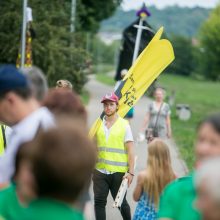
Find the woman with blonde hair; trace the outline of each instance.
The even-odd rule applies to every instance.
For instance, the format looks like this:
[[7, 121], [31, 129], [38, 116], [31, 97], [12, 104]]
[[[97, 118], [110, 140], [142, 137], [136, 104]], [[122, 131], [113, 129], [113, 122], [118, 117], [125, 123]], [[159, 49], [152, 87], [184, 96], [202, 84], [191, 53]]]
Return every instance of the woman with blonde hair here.
[[173, 180], [175, 179], [175, 175], [171, 165], [171, 161], [169, 149], [167, 145], [163, 141], [159, 139], [154, 139], [148, 146], [148, 153], [147, 166], [145, 170], [140, 172], [137, 178], [137, 183], [133, 195], [133, 199], [138, 202], [134, 215], [133, 220], [153, 220], [157, 218], [157, 212], [159, 201], [160, 195], [165, 186]]

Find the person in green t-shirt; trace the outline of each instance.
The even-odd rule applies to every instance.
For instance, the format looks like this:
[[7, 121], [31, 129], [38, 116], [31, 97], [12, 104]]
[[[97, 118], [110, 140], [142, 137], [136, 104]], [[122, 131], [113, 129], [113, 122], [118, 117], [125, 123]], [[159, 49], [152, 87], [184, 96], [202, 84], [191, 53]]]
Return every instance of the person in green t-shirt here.
[[23, 215], [25, 211], [25, 204], [22, 204], [22, 203], [19, 199], [16, 192], [16, 185], [12, 183], [12, 184], [5, 189], [0, 192], [0, 219], [10, 219], [12, 220], [17, 218], [17, 215]]
[[[161, 220], [198, 220], [203, 218], [196, 207], [196, 191], [194, 181], [194, 173], [187, 177], [180, 178], [176, 180], [167, 186], [161, 196], [158, 217]], [[195, 145], [196, 167], [197, 167], [206, 159], [210, 157], [220, 156], [220, 114], [210, 116], [200, 123], [197, 133], [197, 137]]]
[[[33, 184], [28, 180], [30, 180], [31, 172], [30, 150], [26, 144], [23, 144], [19, 149], [16, 156], [15, 161], [15, 173], [12, 181], [7, 188], [2, 189], [0, 192], [0, 219], [7, 219], [12, 220], [17, 219], [17, 216], [20, 216], [24, 214], [30, 200], [31, 200], [35, 197], [35, 193], [31, 185]], [[28, 183], [26, 184], [20, 184], [22, 178], [24, 180]]]
[[48, 219], [57, 220], [84, 220], [84, 218], [82, 212], [76, 209], [64, 202], [58, 200], [45, 198], [40, 198], [38, 199], [33, 201], [30, 205], [28, 209], [26, 214], [23, 219], [26, 220], [50, 220]]
[[46, 220], [50, 219], [57, 220], [84, 220], [83, 213], [76, 209], [74, 205], [76, 203], [81, 192], [89, 182], [95, 165], [96, 157], [96, 149], [94, 144], [88, 137], [84, 129], [80, 129], [80, 125], [75, 126], [69, 123], [65, 123], [55, 128], [39, 134], [37, 138], [28, 146], [33, 149], [32, 166], [32, 170], [36, 185], [37, 198], [31, 202], [26, 211], [25, 215], [20, 216], [16, 219], [31, 220]]

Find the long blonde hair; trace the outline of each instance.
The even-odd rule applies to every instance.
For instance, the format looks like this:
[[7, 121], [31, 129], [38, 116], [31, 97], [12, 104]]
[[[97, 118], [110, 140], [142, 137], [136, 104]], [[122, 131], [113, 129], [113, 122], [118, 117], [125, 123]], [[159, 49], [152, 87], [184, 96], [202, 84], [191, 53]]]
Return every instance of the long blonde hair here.
[[147, 174], [146, 178], [144, 182], [144, 190], [147, 194], [151, 202], [154, 202], [155, 206], [157, 206], [159, 202], [159, 198], [162, 191], [166, 185], [170, 182], [175, 179], [175, 175], [171, 165], [170, 153], [168, 147], [162, 140], [158, 139], [153, 140], [148, 146], [148, 156], [146, 172]]

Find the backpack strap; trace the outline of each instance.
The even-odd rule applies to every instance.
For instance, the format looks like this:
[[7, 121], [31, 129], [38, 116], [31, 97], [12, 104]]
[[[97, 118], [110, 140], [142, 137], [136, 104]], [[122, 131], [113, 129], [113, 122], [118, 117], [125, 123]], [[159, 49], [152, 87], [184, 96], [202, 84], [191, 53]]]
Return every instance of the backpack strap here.
[[164, 103], [163, 102], [160, 106], [159, 110], [157, 114], [156, 120], [153, 130], [155, 130], [157, 126], [158, 120], [160, 116], [161, 110]]

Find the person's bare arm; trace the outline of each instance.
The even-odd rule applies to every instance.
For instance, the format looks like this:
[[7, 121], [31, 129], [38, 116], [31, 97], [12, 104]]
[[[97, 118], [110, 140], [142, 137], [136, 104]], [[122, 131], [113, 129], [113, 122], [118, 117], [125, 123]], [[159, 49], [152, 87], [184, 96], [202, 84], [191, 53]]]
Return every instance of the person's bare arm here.
[[129, 187], [133, 179], [134, 173], [134, 145], [133, 141], [129, 141], [125, 143], [125, 146], [127, 150], [128, 154], [128, 161], [129, 169], [129, 173], [126, 174], [125, 177], [126, 178], [128, 179], [128, 185]]
[[143, 190], [144, 176], [143, 172], [139, 173], [139, 174], [137, 178], [137, 181], [136, 186], [133, 193], [133, 197], [134, 201], [137, 201], [135, 202], [139, 201], [140, 198], [142, 194]]

